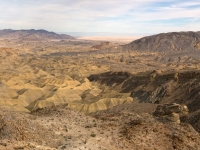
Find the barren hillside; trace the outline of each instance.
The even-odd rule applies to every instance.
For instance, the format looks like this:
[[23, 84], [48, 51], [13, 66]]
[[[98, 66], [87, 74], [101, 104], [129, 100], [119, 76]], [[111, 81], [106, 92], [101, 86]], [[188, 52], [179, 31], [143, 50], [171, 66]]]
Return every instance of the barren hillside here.
[[0, 38], [12, 39], [29, 40], [42, 40], [59, 39], [75, 39], [75, 38], [69, 35], [63, 34], [58, 34], [54, 32], [50, 32], [45, 30], [33, 30], [35, 29], [27, 30], [18, 30], [6, 29], [4, 30], [0, 30]]
[[79, 40], [64, 39], [64, 37], [44, 30], [40, 31], [35, 30], [27, 31], [2, 30], [0, 42], [0, 124], [0, 149], [4, 150], [19, 149], [41, 149], [79, 150], [77, 149], [106, 150], [130, 150], [134, 149], [143, 150], [199, 150], [200, 144], [200, 128], [199, 124], [200, 108], [199, 101], [200, 79], [200, 51], [198, 50], [199, 32], [166, 33], [143, 38], [123, 46], [116, 42], [107, 41]]
[[173, 32], [169, 33], [163, 33], [155, 35], [142, 38], [134, 41], [124, 46], [125, 49], [135, 50], [142, 51], [147, 51], [158, 52], [167, 51], [165, 52], [172, 51], [189, 51], [200, 50], [200, 33], [198, 32]]

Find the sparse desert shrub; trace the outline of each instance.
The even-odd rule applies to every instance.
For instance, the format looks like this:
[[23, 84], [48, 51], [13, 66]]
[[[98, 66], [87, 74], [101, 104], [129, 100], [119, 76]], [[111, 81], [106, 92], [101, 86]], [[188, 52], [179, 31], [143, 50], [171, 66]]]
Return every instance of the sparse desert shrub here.
[[142, 119], [138, 119], [136, 120], [131, 120], [129, 123], [129, 124], [134, 126], [137, 125], [141, 125], [144, 121]]
[[92, 128], [92, 126], [90, 125], [86, 125], [85, 128]]
[[96, 137], [96, 134], [93, 133], [89, 136], [93, 137]]

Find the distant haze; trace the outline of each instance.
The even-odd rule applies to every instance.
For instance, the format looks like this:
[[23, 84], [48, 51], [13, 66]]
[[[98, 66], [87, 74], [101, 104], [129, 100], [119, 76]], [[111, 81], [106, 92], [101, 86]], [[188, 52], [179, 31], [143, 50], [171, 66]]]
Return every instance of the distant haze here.
[[124, 37], [128, 36], [129, 38], [129, 36], [134, 37], [132, 36], [137, 37], [141, 37], [151, 35], [151, 33], [140, 33], [142, 34], [134, 33], [117, 33], [101, 32], [59, 32], [59, 34], [66, 34], [70, 35], [74, 37], [87, 37], [85, 36], [90, 37], [95, 37], [99, 36], [98, 37], [102, 36], [117, 37]]

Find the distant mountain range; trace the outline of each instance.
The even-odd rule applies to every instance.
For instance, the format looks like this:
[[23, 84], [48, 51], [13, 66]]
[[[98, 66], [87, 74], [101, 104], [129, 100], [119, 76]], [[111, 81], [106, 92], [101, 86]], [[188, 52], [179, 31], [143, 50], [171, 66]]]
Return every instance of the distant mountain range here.
[[148, 51], [155, 51], [159, 52], [163, 51], [185, 51], [190, 50], [188, 51], [195, 50], [200, 50], [200, 31], [196, 32], [188, 31], [190, 32], [175, 32], [163, 33], [151, 36], [147, 36], [140, 39], [134, 41], [130, 43], [123, 46], [125, 50], [129, 50]]
[[58, 34], [54, 32], [50, 32], [45, 30], [40, 29], [42, 30], [29, 29], [31, 30], [17, 30], [7, 29], [3, 29], [5, 30], [0, 30], [0, 38], [9, 39], [13, 39], [30, 40], [42, 40], [59, 39], [75, 39], [75, 38], [69, 35], [65, 34]]

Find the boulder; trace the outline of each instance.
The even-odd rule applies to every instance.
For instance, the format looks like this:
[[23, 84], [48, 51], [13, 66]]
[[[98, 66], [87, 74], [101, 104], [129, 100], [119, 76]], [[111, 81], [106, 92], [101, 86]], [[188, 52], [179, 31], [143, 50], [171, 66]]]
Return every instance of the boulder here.
[[187, 116], [187, 115], [189, 111], [187, 106], [185, 105], [178, 104], [176, 103], [171, 103], [173, 104], [168, 104], [158, 105], [156, 109], [153, 114], [155, 116], [159, 118], [161, 118], [165, 120], [166, 121], [177, 123], [180, 123], [180, 117], [184, 117]]

